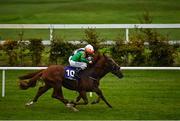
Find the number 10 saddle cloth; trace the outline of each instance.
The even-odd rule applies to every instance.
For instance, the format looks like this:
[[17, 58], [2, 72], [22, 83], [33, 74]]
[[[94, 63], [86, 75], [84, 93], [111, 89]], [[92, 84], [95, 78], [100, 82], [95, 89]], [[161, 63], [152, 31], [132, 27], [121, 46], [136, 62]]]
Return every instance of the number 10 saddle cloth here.
[[75, 73], [78, 73], [80, 69], [79, 67], [66, 66], [65, 69], [65, 73], [64, 77], [67, 79], [72, 80], [79, 80], [80, 78], [76, 76], [77, 74]]

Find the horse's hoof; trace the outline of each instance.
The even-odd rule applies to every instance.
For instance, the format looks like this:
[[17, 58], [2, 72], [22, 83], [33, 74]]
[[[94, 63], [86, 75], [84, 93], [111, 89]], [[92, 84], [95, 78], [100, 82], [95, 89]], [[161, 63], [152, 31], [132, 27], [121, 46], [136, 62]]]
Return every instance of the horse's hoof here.
[[25, 106], [29, 106], [33, 104], [35, 102], [32, 101], [27, 103], [26, 102]]
[[68, 108], [70, 108], [74, 106], [74, 104], [72, 103], [67, 103], [66, 106]]
[[67, 103], [66, 106], [68, 108], [75, 112], [76, 112], [80, 111], [74, 107], [75, 105], [71, 103]]
[[73, 107], [71, 108], [74, 112], [78, 112], [79, 110], [77, 108]]

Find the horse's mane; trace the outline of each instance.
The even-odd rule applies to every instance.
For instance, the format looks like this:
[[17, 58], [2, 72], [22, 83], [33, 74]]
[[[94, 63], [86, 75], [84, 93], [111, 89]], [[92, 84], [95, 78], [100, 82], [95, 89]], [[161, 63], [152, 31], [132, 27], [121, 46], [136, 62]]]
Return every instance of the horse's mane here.
[[94, 67], [96, 64], [97, 66], [98, 60], [99, 62], [102, 58], [106, 57], [104, 58], [108, 57], [103, 53], [103, 54], [97, 51], [94, 56], [93, 59], [94, 57], [93, 64], [91, 64], [87, 67], [89, 68]]
[[101, 53], [97, 51], [94, 56], [94, 58], [93, 65], [97, 63], [98, 61], [102, 56], [102, 54]]

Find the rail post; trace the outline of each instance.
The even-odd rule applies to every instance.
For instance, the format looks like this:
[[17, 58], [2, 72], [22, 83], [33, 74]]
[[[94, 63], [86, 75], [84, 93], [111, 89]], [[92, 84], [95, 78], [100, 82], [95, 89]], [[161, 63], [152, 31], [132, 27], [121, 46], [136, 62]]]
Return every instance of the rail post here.
[[50, 29], [49, 27], [50, 31], [50, 35], [48, 36], [51, 38], [49, 38], [51, 42], [53, 39], [53, 25], [50, 25]]
[[5, 70], [3, 68], [2, 73], [2, 97], [5, 97]]
[[126, 28], [126, 42], [129, 42], [129, 30], [130, 29]]

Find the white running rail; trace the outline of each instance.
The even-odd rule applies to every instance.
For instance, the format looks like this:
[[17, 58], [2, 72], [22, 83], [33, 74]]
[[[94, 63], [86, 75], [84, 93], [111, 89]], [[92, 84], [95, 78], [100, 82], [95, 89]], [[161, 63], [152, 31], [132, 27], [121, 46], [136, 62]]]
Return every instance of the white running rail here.
[[[0, 67], [0, 70], [2, 70], [2, 97], [5, 97], [5, 87], [6, 73], [7, 70], [38, 70], [45, 69], [48, 67]], [[180, 70], [180, 67], [121, 67], [122, 70]]]
[[53, 36], [53, 29], [85, 29], [89, 28], [106, 29], [110, 28], [113, 29], [125, 29], [126, 35], [126, 41], [129, 41], [129, 29], [138, 28], [170, 28], [175, 29], [180, 28], [180, 24], [0, 24], [0, 29], [49, 29], [49, 39], [52, 40]]

